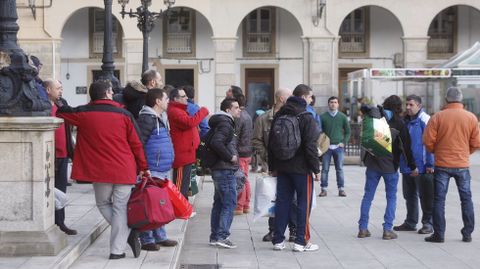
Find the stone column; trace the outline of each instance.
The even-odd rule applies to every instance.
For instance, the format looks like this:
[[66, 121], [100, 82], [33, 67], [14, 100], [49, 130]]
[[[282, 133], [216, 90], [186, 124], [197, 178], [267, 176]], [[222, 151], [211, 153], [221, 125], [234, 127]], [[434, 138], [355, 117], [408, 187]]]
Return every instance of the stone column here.
[[55, 157], [54, 130], [62, 123], [61, 119], [50, 117], [0, 117], [0, 162], [2, 166], [2, 171], [0, 175], [0, 238], [0, 256], [34, 256], [55, 255], [66, 246], [66, 237], [54, 223], [54, 173]]
[[336, 57], [337, 59], [337, 46], [338, 42], [336, 38], [332, 37], [305, 37], [308, 42], [308, 46], [304, 45], [304, 47], [308, 47], [308, 55], [305, 61], [307, 70], [305, 70], [309, 77], [308, 82], [313, 91], [315, 96], [317, 97], [316, 106], [322, 110], [326, 109], [328, 98], [333, 95], [338, 95], [338, 71]]
[[62, 80], [61, 75], [61, 57], [60, 53], [61, 49], [61, 39], [19, 39], [18, 44], [24, 51], [28, 55], [33, 55], [39, 58], [43, 65], [40, 71], [40, 77], [45, 79], [46, 78], [52, 78]]
[[218, 111], [220, 106], [221, 101], [225, 98], [225, 94], [229, 87], [232, 85], [238, 84], [235, 77], [235, 46], [237, 41], [237, 37], [212, 37], [215, 48], [215, 107]]
[[127, 81], [133, 80], [140, 81], [142, 73], [143, 40], [140, 38], [136, 39], [124, 39], [124, 48], [125, 68], [125, 72], [126, 76], [125, 77], [126, 81], [123, 82], [125, 87]]
[[[429, 38], [428, 36], [424, 37], [402, 37], [403, 43], [404, 67], [407, 68], [420, 68], [425, 67], [425, 62], [426, 64], [428, 50], [427, 49], [427, 45]], [[422, 83], [411, 81], [404, 81], [404, 97], [405, 97], [411, 94], [415, 94], [420, 96], [425, 103], [427, 96], [427, 87], [426, 83]]]

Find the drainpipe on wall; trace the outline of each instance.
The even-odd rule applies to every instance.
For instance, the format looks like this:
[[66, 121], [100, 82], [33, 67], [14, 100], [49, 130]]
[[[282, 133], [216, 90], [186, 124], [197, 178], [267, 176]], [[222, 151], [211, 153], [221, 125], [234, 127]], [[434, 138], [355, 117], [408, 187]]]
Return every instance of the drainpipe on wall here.
[[303, 43], [303, 78], [304, 82], [303, 83], [307, 85], [310, 85], [310, 71], [311, 67], [310, 54], [310, 39], [307, 37], [302, 37]]

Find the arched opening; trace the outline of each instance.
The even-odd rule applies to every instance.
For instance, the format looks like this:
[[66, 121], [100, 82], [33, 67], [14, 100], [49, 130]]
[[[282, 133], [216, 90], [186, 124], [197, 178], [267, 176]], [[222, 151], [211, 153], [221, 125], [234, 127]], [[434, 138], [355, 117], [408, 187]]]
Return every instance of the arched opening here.
[[[61, 79], [64, 90], [63, 94], [69, 103], [73, 105], [85, 104], [89, 100], [87, 92], [89, 84], [97, 78], [100, 74], [103, 54], [104, 10], [96, 7], [88, 7], [77, 10], [70, 16], [63, 27], [61, 35], [62, 41], [60, 52], [61, 58]], [[122, 52], [123, 40], [123, 30], [117, 18], [113, 15], [112, 22], [112, 32], [113, 53], [116, 68], [115, 75], [121, 82], [123, 76], [121, 67], [124, 63]]]
[[239, 65], [237, 65], [240, 75], [240, 85], [244, 90], [247, 100], [247, 109], [250, 115], [255, 115], [255, 111], [265, 105], [272, 106], [274, 101], [274, 91], [279, 87], [286, 87], [293, 88], [298, 84], [303, 81], [303, 44], [301, 39], [303, 32], [300, 24], [297, 18], [287, 10], [274, 6], [262, 6], [250, 11], [243, 19], [237, 29], [237, 34], [238, 40], [236, 44], [235, 53]]
[[469, 6], [461, 5], [446, 7], [434, 17], [430, 24], [428, 31], [428, 35], [430, 38], [428, 42], [428, 59], [448, 59], [457, 53], [465, 50], [472, 46], [475, 42], [480, 41], [480, 28], [477, 26], [480, 25], [480, 11], [477, 9]]
[[[346, 16], [341, 25], [338, 34], [340, 37], [338, 48], [339, 84], [338, 94], [340, 103], [340, 107], [346, 114], [350, 114], [350, 109], [357, 100], [351, 100], [350, 94], [348, 88], [348, 73], [358, 70], [372, 67], [379, 68], [391, 68], [403, 66], [403, 45], [402, 38], [404, 34], [402, 25], [396, 16], [390, 11], [382, 7], [376, 6], [363, 6], [352, 11]], [[379, 93], [378, 100], [395, 93], [396, 87], [385, 87], [385, 92]]]

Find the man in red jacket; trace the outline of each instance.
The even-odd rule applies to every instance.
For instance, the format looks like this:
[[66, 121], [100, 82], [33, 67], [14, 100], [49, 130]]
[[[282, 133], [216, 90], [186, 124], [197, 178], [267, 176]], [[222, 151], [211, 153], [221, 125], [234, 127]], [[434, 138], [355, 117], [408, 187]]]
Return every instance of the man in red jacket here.
[[64, 106], [58, 109], [57, 115], [68, 123], [78, 127], [77, 140], [75, 151], [75, 157], [73, 161], [72, 178], [78, 180], [93, 182], [96, 202], [99, 211], [111, 226], [110, 259], [119, 259], [125, 257], [124, 249], [127, 243], [131, 246], [136, 258], [140, 253], [140, 245], [137, 232], [128, 228], [127, 223], [127, 203], [129, 199], [132, 186], [136, 182], [137, 171], [141, 171], [139, 175], [148, 172], [143, 147], [135, 127], [133, 116], [119, 104], [112, 100], [113, 92], [110, 82], [98, 81], [91, 84], [89, 90], [91, 100], [89, 104], [75, 108]]
[[170, 125], [170, 132], [174, 148], [175, 158], [172, 166], [173, 168], [173, 179], [177, 187], [184, 196], [188, 199], [188, 191], [190, 183], [190, 176], [192, 164], [196, 162], [196, 150], [200, 143], [200, 139], [198, 129], [200, 123], [209, 113], [208, 109], [202, 106], [199, 111], [192, 116], [189, 115], [187, 111], [188, 97], [183, 89], [173, 89], [169, 94], [170, 102], [167, 109], [168, 118]]

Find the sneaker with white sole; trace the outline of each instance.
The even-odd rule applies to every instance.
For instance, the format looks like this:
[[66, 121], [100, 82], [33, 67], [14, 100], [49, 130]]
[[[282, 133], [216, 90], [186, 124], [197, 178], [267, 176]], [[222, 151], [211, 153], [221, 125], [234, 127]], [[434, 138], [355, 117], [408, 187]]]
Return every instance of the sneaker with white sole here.
[[234, 243], [227, 238], [226, 239], [220, 240], [216, 242], [216, 245], [221, 247], [229, 249], [233, 249], [237, 247]]
[[285, 241], [281, 241], [283, 242], [275, 244], [274, 243], [273, 250], [280, 251], [284, 249], [285, 249], [286, 245], [285, 247]]
[[302, 252], [307, 251], [305, 252], [317, 251], [319, 248], [319, 246], [315, 244], [313, 244], [309, 242], [305, 246], [298, 244], [295, 243], [293, 249], [293, 251], [298, 252]]
[[217, 241], [215, 240], [210, 240], [209, 243], [210, 246], [216, 246], [217, 245]]

